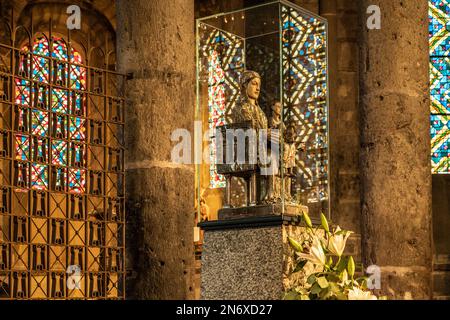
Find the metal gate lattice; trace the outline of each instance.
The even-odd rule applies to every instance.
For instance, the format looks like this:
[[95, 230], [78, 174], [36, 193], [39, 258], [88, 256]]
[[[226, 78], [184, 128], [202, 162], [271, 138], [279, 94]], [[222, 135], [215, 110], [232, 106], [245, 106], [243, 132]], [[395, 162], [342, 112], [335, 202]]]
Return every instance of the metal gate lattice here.
[[[123, 132], [124, 128], [124, 99], [119, 89], [124, 77], [114, 71], [91, 66], [87, 63], [91, 49], [77, 50], [69, 36], [53, 35], [51, 27], [44, 33], [32, 33], [20, 43], [10, 23], [1, 24], [0, 61], [0, 299], [124, 299], [125, 266], [124, 163]], [[112, 65], [106, 53], [105, 66]]]

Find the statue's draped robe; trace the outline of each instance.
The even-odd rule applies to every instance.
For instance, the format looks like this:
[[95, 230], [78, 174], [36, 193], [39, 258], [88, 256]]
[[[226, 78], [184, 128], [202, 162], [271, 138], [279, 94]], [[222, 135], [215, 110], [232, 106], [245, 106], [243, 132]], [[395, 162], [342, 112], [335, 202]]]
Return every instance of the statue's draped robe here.
[[232, 123], [241, 123], [251, 121], [254, 128], [263, 129], [268, 129], [268, 123], [267, 118], [265, 114], [261, 108], [257, 105], [252, 104], [248, 102], [243, 102], [245, 103], [238, 104], [234, 109], [231, 115], [231, 119]]

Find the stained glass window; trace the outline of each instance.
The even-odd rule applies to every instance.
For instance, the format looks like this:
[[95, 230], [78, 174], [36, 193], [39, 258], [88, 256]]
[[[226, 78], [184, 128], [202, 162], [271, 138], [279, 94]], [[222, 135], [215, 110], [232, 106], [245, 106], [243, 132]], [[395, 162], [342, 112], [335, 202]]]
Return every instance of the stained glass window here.
[[239, 86], [238, 81], [240, 72], [243, 66], [243, 40], [233, 34], [222, 31], [216, 30], [209, 34], [205, 40], [208, 44], [205, 48], [203, 55], [207, 58], [208, 64], [207, 68], [208, 84], [208, 124], [211, 136], [210, 143], [210, 188], [225, 188], [225, 177], [217, 173], [216, 166], [216, 149], [214, 136], [216, 127], [226, 125], [227, 119], [239, 96]]
[[315, 17], [308, 17], [292, 8], [283, 5], [281, 12], [282, 23], [282, 42], [283, 78], [285, 82], [283, 93], [284, 109], [283, 109], [285, 121], [295, 123], [297, 130], [296, 144], [298, 149], [301, 143], [305, 145], [305, 152], [296, 152], [296, 162], [301, 178], [297, 186], [306, 197], [306, 202], [310, 207], [310, 212], [314, 212], [313, 204], [328, 201], [328, 149], [327, 126], [327, 70], [326, 47], [326, 28], [324, 23]]
[[[4, 38], [0, 39], [0, 299], [88, 299], [123, 298], [125, 285], [124, 236], [124, 154], [123, 141], [124, 98], [119, 84], [124, 83], [125, 76], [111, 69], [101, 69], [87, 64], [89, 53], [100, 48], [111, 48], [108, 38], [103, 40], [101, 47], [91, 47], [90, 42], [65, 42], [68, 37], [51, 33], [60, 27], [33, 35], [31, 43], [27, 36], [32, 32], [15, 33], [15, 41], [2, 42]], [[74, 271], [73, 266], [81, 271], [81, 278], [73, 288], [66, 286], [66, 281]], [[114, 65], [114, 52], [108, 57], [89, 59], [101, 65]], [[20, 43], [18, 47], [12, 47], [10, 43]]]
[[429, 41], [430, 53], [431, 115], [430, 119], [431, 125], [431, 151], [432, 173], [437, 174], [450, 174], [450, 107], [448, 103], [450, 98], [450, 4], [450, 0], [429, 0]]
[[[30, 188], [38, 190], [49, 190], [49, 172], [53, 171], [55, 182], [55, 188], [62, 191], [66, 190], [71, 193], [84, 193], [85, 189], [86, 174], [85, 170], [68, 168], [71, 154], [80, 162], [82, 144], [73, 144], [69, 155], [69, 144], [71, 140], [83, 143], [86, 137], [86, 120], [80, 116], [84, 115], [85, 103], [81, 90], [85, 90], [86, 78], [86, 69], [81, 66], [82, 60], [81, 56], [74, 48], [69, 54], [67, 46], [62, 38], [53, 37], [51, 42], [47, 37], [42, 35], [35, 40], [31, 49], [27, 44], [21, 50], [19, 65], [19, 75], [27, 76], [30, 58], [33, 82], [17, 77], [15, 81], [16, 85], [15, 100], [17, 108], [18, 129], [24, 133], [15, 135], [15, 142], [16, 160], [31, 162]], [[69, 100], [69, 91], [64, 89], [67, 85], [67, 78], [70, 82], [70, 88], [80, 90], [79, 94], [74, 90]], [[32, 107], [30, 116], [26, 113], [27, 109], [20, 107]], [[16, 190], [26, 192], [26, 189], [19, 188]]]
[[[225, 124], [225, 100], [224, 77], [224, 72], [221, 66], [221, 63], [217, 51], [213, 50], [211, 53], [209, 60], [209, 67], [208, 71], [209, 75], [208, 83], [209, 109], [209, 127], [211, 135], [214, 135], [217, 126], [221, 126]], [[211, 139], [210, 150], [210, 188], [221, 188], [225, 187], [225, 181], [224, 176], [218, 174], [216, 166], [216, 152], [215, 139]]]

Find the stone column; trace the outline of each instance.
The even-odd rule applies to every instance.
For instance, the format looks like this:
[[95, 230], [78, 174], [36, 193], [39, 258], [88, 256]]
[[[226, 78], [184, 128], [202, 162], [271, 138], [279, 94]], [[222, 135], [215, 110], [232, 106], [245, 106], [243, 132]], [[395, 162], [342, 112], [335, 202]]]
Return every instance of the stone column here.
[[[431, 288], [432, 249], [431, 218], [431, 185], [429, 115], [428, 22], [428, 1], [361, 0], [360, 5], [361, 30], [360, 45], [361, 52], [360, 69], [361, 145], [362, 217], [361, 231], [362, 235], [363, 260], [366, 266], [373, 264], [381, 266], [381, 292], [392, 298], [400, 299], [415, 298], [430, 298]], [[366, 10], [369, 5], [378, 5], [381, 10], [381, 30], [368, 30], [366, 26]]]
[[126, 86], [126, 179], [127, 213], [127, 269], [132, 270], [127, 280], [127, 297], [141, 299], [188, 299], [194, 297], [191, 281], [191, 272], [193, 265], [193, 235], [194, 173], [193, 166], [172, 164], [170, 157], [173, 144], [170, 139], [172, 131], [178, 128], [187, 128], [193, 136], [195, 82], [195, 65], [194, 0], [167, 1], [163, 0], [116, 0], [117, 24], [118, 64], [120, 72], [130, 74]]

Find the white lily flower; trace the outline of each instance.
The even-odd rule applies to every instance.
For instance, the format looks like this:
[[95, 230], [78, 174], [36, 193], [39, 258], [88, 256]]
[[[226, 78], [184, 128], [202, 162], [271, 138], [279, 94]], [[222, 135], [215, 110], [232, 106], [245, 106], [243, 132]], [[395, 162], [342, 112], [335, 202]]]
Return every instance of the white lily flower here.
[[300, 257], [309, 261], [316, 265], [319, 265], [324, 266], [326, 263], [326, 257], [322, 246], [318, 238], [314, 237], [312, 246], [309, 248], [309, 252], [308, 254], [302, 253], [297, 253]]
[[364, 291], [357, 287], [353, 287], [355, 288], [349, 290], [348, 295], [348, 300], [377, 300], [377, 297], [374, 295], [369, 291]]
[[335, 234], [340, 231], [341, 231], [340, 227], [338, 226], [335, 231], [335, 232], [329, 239], [329, 244], [327, 249], [334, 254], [340, 257], [343, 253], [345, 248], [346, 242], [348, 238], [351, 234], [352, 232], [348, 231], [344, 234]]

